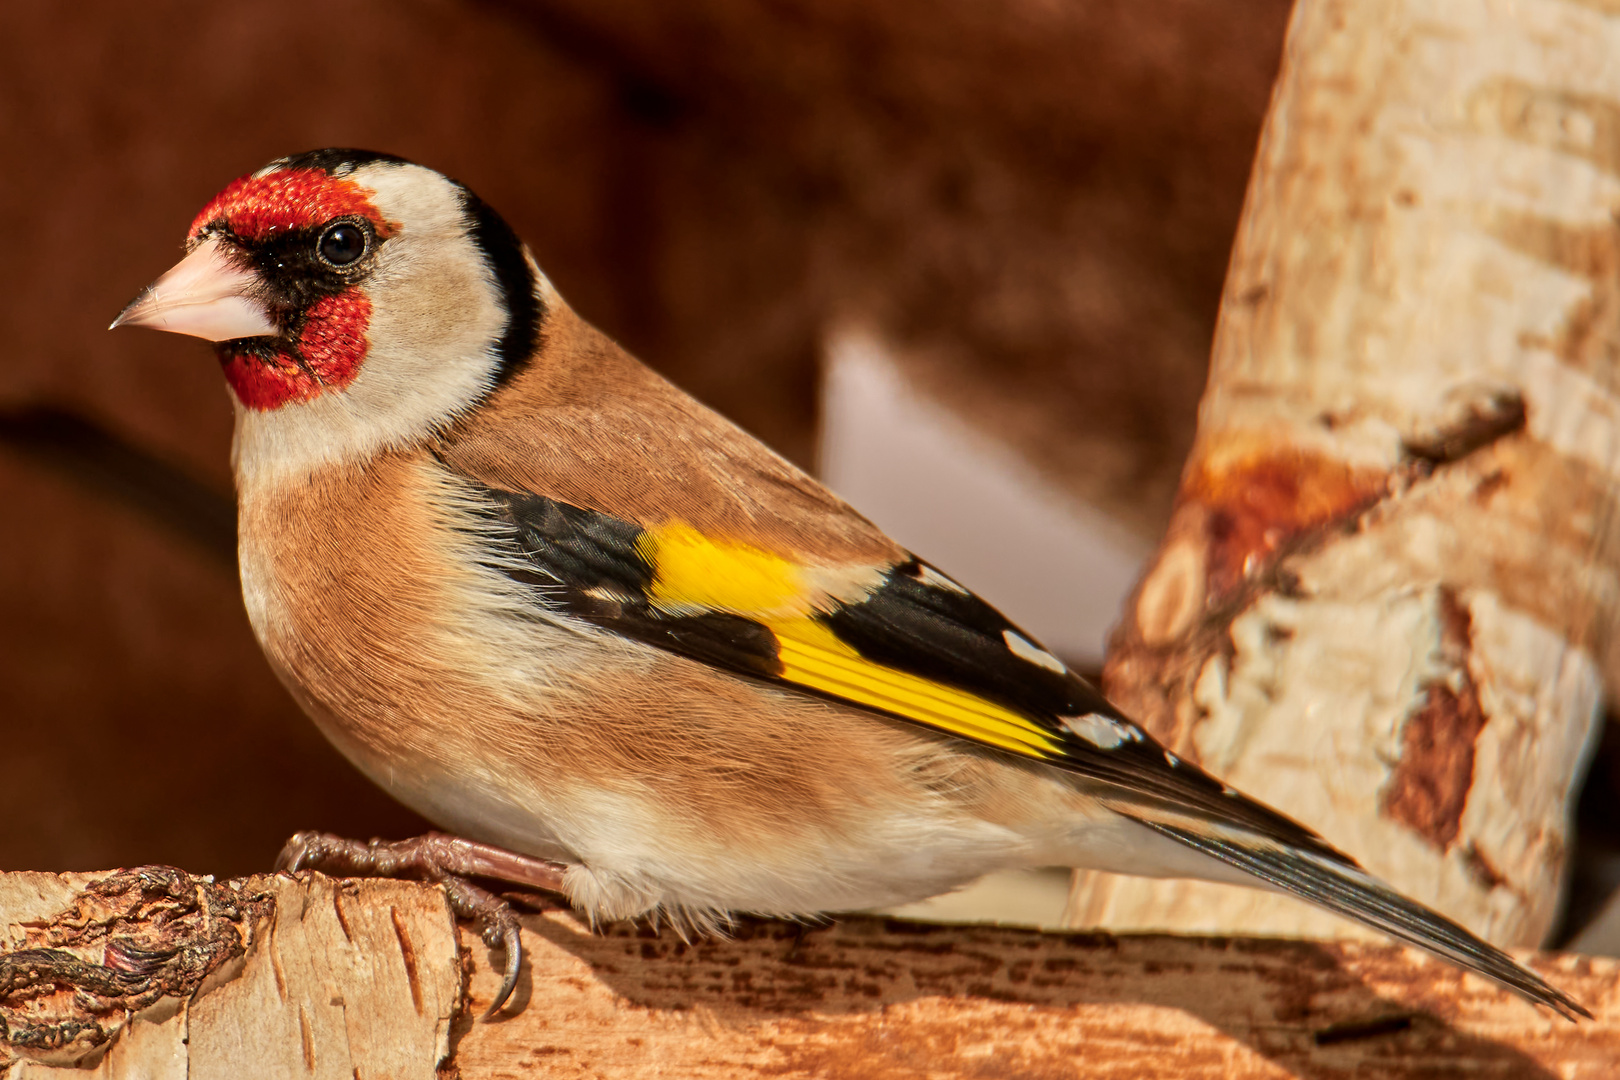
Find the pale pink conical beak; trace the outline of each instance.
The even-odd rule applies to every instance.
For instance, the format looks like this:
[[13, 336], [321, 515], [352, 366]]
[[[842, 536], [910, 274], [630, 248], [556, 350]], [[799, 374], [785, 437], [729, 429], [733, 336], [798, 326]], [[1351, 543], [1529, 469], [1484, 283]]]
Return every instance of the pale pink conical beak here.
[[111, 324], [110, 329], [129, 325], [197, 336], [212, 341], [275, 335], [279, 332], [262, 303], [254, 297], [260, 288], [256, 275], [231, 263], [216, 238], [202, 243], [137, 296]]

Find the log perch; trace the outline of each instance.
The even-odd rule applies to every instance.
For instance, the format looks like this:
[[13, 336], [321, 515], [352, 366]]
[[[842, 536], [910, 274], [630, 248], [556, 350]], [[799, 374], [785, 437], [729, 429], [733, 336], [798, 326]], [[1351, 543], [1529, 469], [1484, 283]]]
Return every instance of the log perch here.
[[457, 926], [439, 888], [412, 883], [278, 875], [216, 883], [157, 866], [108, 875], [0, 874], [0, 1052], [5, 1080], [327, 1077], [348, 1080], [595, 1076], [939, 1078], [1013, 1076], [1210, 1080], [1449, 1077], [1584, 1080], [1611, 1077], [1620, 1054], [1620, 962], [1573, 956], [1535, 956], [1536, 969], [1587, 1004], [1598, 1019], [1575, 1026], [1438, 961], [1393, 945], [1157, 935], [1051, 934], [986, 927], [927, 926], [859, 916], [813, 925], [742, 919], [729, 938], [684, 942], [670, 932], [620, 924], [594, 934], [567, 910], [525, 915], [526, 970], [512, 1005], [493, 1022], [477, 1022], [499, 982], [498, 962], [469, 926]]

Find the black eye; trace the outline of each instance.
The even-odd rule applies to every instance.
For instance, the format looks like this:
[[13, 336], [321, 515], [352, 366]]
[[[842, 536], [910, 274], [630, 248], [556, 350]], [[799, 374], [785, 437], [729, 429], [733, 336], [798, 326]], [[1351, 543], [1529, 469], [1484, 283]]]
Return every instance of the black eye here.
[[329, 264], [336, 266], [346, 266], [353, 263], [366, 252], [366, 236], [363, 230], [354, 224], [345, 222], [332, 225], [323, 232], [319, 240], [318, 249], [321, 258]]

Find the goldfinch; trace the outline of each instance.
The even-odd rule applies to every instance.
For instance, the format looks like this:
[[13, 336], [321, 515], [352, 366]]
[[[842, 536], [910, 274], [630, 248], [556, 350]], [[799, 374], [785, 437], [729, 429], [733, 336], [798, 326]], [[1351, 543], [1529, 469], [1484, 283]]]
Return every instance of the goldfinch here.
[[[469, 873], [555, 887], [593, 919], [662, 918], [701, 928], [737, 911], [788, 917], [904, 903], [944, 893], [1001, 868], [1063, 866], [1242, 883], [1291, 893], [1480, 973], [1571, 1018], [1584, 1008], [1494, 947], [1377, 881], [1314, 833], [1173, 755], [989, 604], [900, 546], [804, 473], [645, 367], [569, 310], [505, 220], [463, 186], [427, 168], [384, 154], [332, 148], [281, 159], [227, 186], [192, 222], [183, 259], [137, 298], [115, 321], [211, 339], [234, 399], [241, 583], [250, 621], [273, 668], [329, 738], [374, 782], [459, 837], [358, 849], [316, 834], [297, 838], [289, 864], [432, 872], [464, 908], [488, 915], [500, 904], [462, 878]], [[488, 922], [491, 945], [506, 937], [509, 982], [518, 959], [510, 915]]]

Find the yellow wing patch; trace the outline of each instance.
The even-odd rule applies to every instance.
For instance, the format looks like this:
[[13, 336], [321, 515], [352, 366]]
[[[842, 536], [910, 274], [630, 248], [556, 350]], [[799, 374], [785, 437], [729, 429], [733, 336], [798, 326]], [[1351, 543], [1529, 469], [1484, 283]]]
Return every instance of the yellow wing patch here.
[[782, 679], [856, 703], [900, 715], [949, 733], [1034, 758], [1051, 759], [1063, 756], [1058, 740], [1024, 716], [971, 693], [868, 661], [824, 626], [807, 618], [764, 623], [777, 638]]
[[[1058, 739], [1022, 714], [968, 692], [867, 660], [826, 626], [809, 618], [817, 601], [831, 595], [822, 579], [828, 575], [751, 545], [711, 537], [678, 520], [647, 528], [636, 540], [636, 551], [655, 571], [647, 596], [657, 608], [675, 614], [721, 610], [757, 619], [777, 637], [781, 679], [854, 703], [908, 718], [946, 732], [1034, 758], [1051, 759], [1064, 755]], [[846, 587], [861, 588], [865, 577], [874, 584], [882, 572], [875, 567], [844, 573]]]
[[655, 577], [648, 595], [652, 602], [663, 610], [683, 613], [697, 610], [714, 609], [743, 613], [801, 613], [807, 610], [811, 596], [802, 567], [787, 559], [751, 545], [709, 538], [684, 522], [676, 520], [646, 529], [636, 540], [637, 553], [654, 569]]

